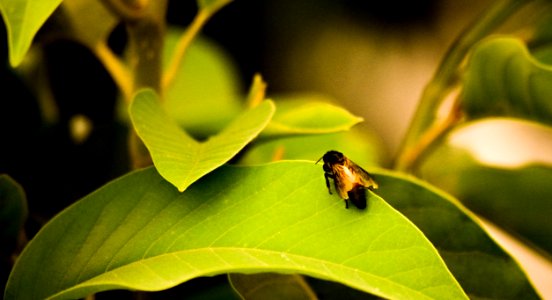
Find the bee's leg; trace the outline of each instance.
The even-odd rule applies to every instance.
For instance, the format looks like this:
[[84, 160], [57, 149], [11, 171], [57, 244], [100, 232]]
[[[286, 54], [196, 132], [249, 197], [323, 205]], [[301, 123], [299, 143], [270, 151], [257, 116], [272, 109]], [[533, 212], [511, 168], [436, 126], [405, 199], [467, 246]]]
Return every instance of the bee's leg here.
[[346, 209], [348, 209], [349, 204], [348, 206], [348, 200], [346, 199], [344, 200], [346, 205]]
[[329, 194], [332, 194], [330, 185], [329, 178], [332, 178], [333, 180], [333, 176], [327, 173], [324, 173], [325, 180], [327, 188], [328, 188]]

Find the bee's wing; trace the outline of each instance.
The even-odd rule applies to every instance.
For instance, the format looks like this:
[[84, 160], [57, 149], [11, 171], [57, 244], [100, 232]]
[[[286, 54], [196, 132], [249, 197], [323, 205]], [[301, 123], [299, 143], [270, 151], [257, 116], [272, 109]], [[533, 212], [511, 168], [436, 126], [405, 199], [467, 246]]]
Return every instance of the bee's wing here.
[[377, 189], [378, 185], [374, 180], [371, 174], [370, 174], [365, 170], [359, 166], [352, 162], [351, 161], [350, 166], [357, 175], [358, 173], [358, 177], [361, 182], [358, 184], [360, 184], [366, 188], [373, 189]]
[[337, 192], [342, 199], [348, 199], [348, 195], [347, 193], [348, 191], [347, 186], [346, 177], [343, 173], [343, 169], [337, 165], [333, 165], [335, 166], [332, 166], [332, 172], [334, 175], [334, 180], [335, 188]]

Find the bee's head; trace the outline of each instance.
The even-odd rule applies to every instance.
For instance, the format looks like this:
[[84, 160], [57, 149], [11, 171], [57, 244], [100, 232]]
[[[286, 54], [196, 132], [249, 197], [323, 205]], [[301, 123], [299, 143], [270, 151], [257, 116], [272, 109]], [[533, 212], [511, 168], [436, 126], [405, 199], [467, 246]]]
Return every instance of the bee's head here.
[[332, 150], [327, 152], [326, 152], [322, 158], [325, 164], [343, 164], [345, 161], [345, 156], [341, 153], [337, 151]]

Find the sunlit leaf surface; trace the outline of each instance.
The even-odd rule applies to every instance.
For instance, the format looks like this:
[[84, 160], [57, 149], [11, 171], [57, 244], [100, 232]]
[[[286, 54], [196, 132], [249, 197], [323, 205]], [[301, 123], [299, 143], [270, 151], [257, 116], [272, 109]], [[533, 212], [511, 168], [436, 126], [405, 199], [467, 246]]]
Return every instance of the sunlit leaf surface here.
[[162, 176], [182, 191], [195, 181], [228, 161], [232, 158], [252, 140], [253, 140], [268, 123], [274, 112], [274, 104], [270, 101], [266, 101], [240, 115], [228, 126], [223, 131], [203, 142], [196, 141], [184, 131], [165, 113], [160, 104], [157, 95], [152, 90], [144, 90], [137, 94], [130, 107], [130, 115], [134, 126], [138, 134], [150, 152], [155, 166]]
[[75, 298], [103, 290], [118, 289], [158, 290], [168, 288], [195, 277], [231, 272], [249, 273], [264, 272], [300, 273], [341, 283], [385, 298], [400, 299], [467, 299], [433, 247], [416, 227], [375, 194], [370, 194], [367, 210], [345, 209], [342, 199], [327, 193], [320, 166], [308, 162], [282, 162], [254, 167], [223, 167], [203, 178], [183, 193], [179, 193], [152, 168], [133, 173], [111, 183], [71, 206], [47, 224], [25, 250], [11, 275], [4, 299]]

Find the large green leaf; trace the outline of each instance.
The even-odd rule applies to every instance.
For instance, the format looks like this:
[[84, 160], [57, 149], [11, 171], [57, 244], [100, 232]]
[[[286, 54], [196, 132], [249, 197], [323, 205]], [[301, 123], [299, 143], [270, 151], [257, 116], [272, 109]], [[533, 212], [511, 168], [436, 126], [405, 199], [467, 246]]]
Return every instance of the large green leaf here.
[[[471, 299], [538, 299], [539, 297], [515, 261], [491, 239], [476, 221], [450, 196], [415, 178], [394, 173], [386, 172], [375, 176], [380, 187], [376, 192], [394, 207], [407, 217], [420, 229], [435, 246], [451, 271]], [[443, 170], [443, 164], [438, 166]]]
[[151, 90], [143, 90], [136, 95], [129, 109], [132, 122], [136, 131], [150, 152], [154, 165], [163, 177], [177, 187], [179, 191], [184, 191], [187, 187], [198, 179], [227, 162], [232, 158], [252, 140], [253, 140], [268, 123], [274, 112], [274, 104], [270, 101], [266, 101], [244, 113], [236, 119], [220, 133], [203, 142], [196, 141], [178, 126], [164, 111], [155, 92]]
[[74, 204], [56, 217], [38, 233], [21, 255], [10, 277], [4, 299], [75, 298], [103, 290], [118, 289], [158, 290], [168, 288], [195, 277], [231, 272], [249, 273], [266, 272], [301, 273], [328, 280], [341, 282], [347, 285], [382, 297], [396, 299], [466, 299], [465, 295], [449, 272], [433, 247], [416, 227], [375, 194], [369, 193], [369, 204], [367, 210], [347, 209], [337, 195], [328, 195], [320, 167], [311, 162], [284, 162], [252, 167], [222, 167], [197, 182], [183, 193], [179, 193], [152, 168], [136, 172], [111, 183]]
[[0, 0], [0, 12], [6, 25], [8, 33], [8, 38], [9, 56], [10, 64], [14, 67], [18, 66], [21, 62], [29, 49], [35, 35], [47, 19], [54, 11], [63, 0]]
[[492, 118], [469, 123], [452, 132], [447, 144], [440, 146], [422, 165], [421, 174], [430, 181], [455, 195], [474, 211], [495, 223], [516, 233], [552, 254], [552, 224], [549, 219], [552, 214], [552, 191], [550, 183], [552, 179], [552, 128], [531, 122], [503, 118], [497, 119]]
[[487, 40], [477, 46], [471, 58], [465, 75], [463, 97], [464, 108], [470, 117], [476, 118], [488, 116], [508, 116], [522, 118], [552, 124], [552, 66], [541, 63], [531, 55], [522, 41], [512, 38], [499, 37]]

